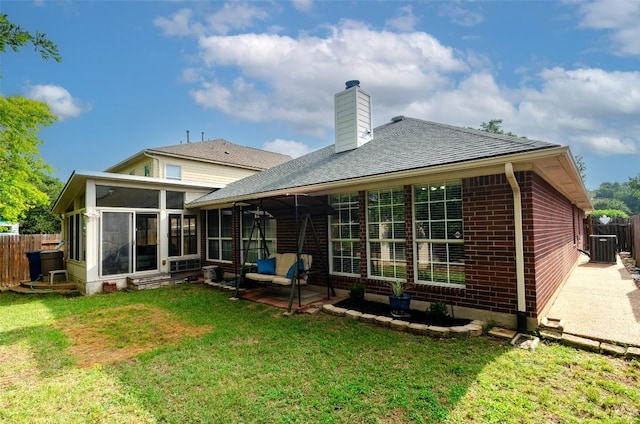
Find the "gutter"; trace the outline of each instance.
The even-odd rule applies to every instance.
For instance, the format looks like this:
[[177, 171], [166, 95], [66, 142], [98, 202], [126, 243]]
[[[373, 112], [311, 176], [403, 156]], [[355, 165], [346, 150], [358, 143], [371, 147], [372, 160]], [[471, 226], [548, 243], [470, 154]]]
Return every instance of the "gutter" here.
[[527, 333], [527, 327], [524, 266], [523, 232], [522, 215], [521, 192], [513, 170], [513, 166], [509, 161], [505, 165], [505, 174], [513, 192], [514, 208], [515, 240], [516, 262], [516, 281], [517, 303], [517, 331], [520, 333]]

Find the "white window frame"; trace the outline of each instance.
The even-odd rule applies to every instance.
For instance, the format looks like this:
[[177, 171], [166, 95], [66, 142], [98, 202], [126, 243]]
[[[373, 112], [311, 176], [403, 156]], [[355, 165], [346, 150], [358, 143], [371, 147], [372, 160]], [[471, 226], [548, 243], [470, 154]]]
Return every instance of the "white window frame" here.
[[165, 166], [165, 175], [166, 179], [182, 180], [181, 168], [181, 165], [167, 164]]
[[[360, 265], [362, 259], [360, 255], [360, 236], [359, 213], [359, 192], [346, 193], [330, 195], [329, 202], [336, 212], [335, 216], [330, 214], [329, 219], [329, 255], [330, 273], [334, 275], [356, 276], [360, 276]], [[351, 267], [355, 272], [350, 273], [334, 269], [334, 259], [346, 260], [351, 262]], [[350, 254], [340, 254], [334, 251], [334, 243], [339, 243], [342, 247], [346, 247]], [[342, 221], [343, 214], [348, 216], [346, 222]], [[351, 237], [344, 237], [348, 231]], [[348, 228], [347, 232], [340, 230]], [[338, 234], [337, 238], [334, 234]]]
[[[461, 180], [452, 180], [442, 182], [413, 185], [413, 222], [414, 272], [416, 284], [462, 288], [466, 286], [465, 281], [462, 184]], [[427, 200], [419, 200], [419, 191], [424, 191], [427, 196]], [[431, 198], [432, 193], [441, 191], [436, 200]], [[422, 277], [424, 273], [429, 273], [432, 278], [427, 280]], [[427, 208], [421, 212], [417, 211], [420, 205]], [[434, 253], [434, 247], [438, 247], [440, 252]], [[446, 188], [456, 186], [455, 190]], [[420, 257], [425, 252], [426, 258]], [[434, 216], [438, 210], [438, 216]], [[459, 277], [462, 272], [462, 278]]]
[[[233, 259], [232, 234], [232, 228], [233, 224], [232, 219], [229, 225], [231, 226], [228, 237], [223, 235], [223, 215], [230, 215], [232, 218], [232, 209], [218, 209], [214, 210], [208, 210], [206, 214], [207, 223], [206, 230], [206, 256], [207, 260], [227, 263], [231, 263]], [[217, 211], [218, 234], [213, 236], [209, 235], [209, 221], [212, 217], [212, 212]], [[223, 259], [223, 254], [224, 249], [222, 247], [225, 241], [231, 244], [231, 257], [228, 259]], [[210, 247], [210, 241], [218, 241], [218, 246], [217, 257], [213, 257]]]
[[[367, 191], [367, 262], [367, 271], [368, 277], [372, 279], [392, 281], [407, 281], [407, 272], [409, 264], [406, 261], [406, 211], [404, 199], [404, 187], [396, 187], [387, 189], [376, 189]], [[376, 221], [372, 222], [371, 217], [375, 213], [372, 209], [372, 205], [373, 199], [379, 199], [386, 195], [391, 197], [392, 201], [389, 206], [391, 211], [391, 221]], [[380, 265], [383, 271], [377, 275], [373, 273], [374, 258], [372, 256], [372, 244], [379, 243], [381, 246], [380, 258], [376, 262], [382, 262], [382, 246], [386, 245], [390, 248], [388, 260], [386, 265]], [[385, 224], [390, 225], [390, 232], [385, 231], [384, 236], [392, 235], [390, 237], [380, 237], [381, 226]], [[402, 209], [402, 220], [397, 220], [393, 219], [396, 214], [394, 210], [394, 206]], [[384, 268], [391, 266], [393, 270], [393, 276], [385, 276]], [[372, 237], [372, 225], [378, 225], [378, 237]], [[397, 258], [400, 254], [398, 247], [404, 251], [404, 260], [398, 260]], [[401, 238], [395, 237], [396, 233], [405, 233], [405, 237]], [[382, 219], [382, 207], [378, 207], [378, 216]], [[399, 196], [401, 200], [399, 203], [393, 201], [394, 196]], [[400, 271], [404, 265], [404, 276]]]

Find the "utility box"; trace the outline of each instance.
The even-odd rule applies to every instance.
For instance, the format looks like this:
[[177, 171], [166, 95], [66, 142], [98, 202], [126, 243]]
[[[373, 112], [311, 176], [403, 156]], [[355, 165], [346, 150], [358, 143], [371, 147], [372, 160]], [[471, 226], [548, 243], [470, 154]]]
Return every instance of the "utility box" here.
[[606, 263], [616, 263], [617, 243], [617, 235], [590, 235], [590, 258], [591, 262]]
[[40, 251], [41, 271], [44, 280], [47, 280], [49, 277], [49, 272], [57, 270], [63, 270], [64, 266], [63, 255], [64, 255], [63, 251], [55, 250], [44, 250]]

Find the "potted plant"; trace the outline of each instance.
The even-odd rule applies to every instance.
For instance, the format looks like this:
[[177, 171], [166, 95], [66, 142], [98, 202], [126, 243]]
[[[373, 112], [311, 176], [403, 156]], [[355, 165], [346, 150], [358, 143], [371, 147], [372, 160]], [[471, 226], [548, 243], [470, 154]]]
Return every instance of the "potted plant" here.
[[395, 317], [407, 317], [408, 313], [410, 307], [411, 295], [405, 292], [405, 286], [403, 282], [399, 281], [394, 281], [390, 283], [390, 287], [392, 292], [389, 296], [391, 315]]

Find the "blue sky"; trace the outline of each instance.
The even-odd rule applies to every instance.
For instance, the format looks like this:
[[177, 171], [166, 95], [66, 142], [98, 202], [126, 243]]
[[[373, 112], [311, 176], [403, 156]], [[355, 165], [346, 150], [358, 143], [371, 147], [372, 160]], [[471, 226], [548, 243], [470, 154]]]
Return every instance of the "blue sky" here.
[[29, 32], [41, 31], [57, 44], [64, 61], [44, 61], [30, 49], [2, 54], [0, 88], [4, 96], [18, 94], [48, 102], [60, 120], [40, 132], [42, 157], [55, 168], [55, 175], [65, 182], [73, 170], [101, 171], [144, 148], [181, 143], [189, 129], [191, 141], [215, 138], [297, 156], [333, 143], [333, 97], [349, 79], [360, 79], [362, 88], [372, 96], [375, 127], [399, 115], [474, 128], [493, 118], [503, 119], [503, 129], [531, 138], [569, 145], [574, 155], [582, 155], [587, 166], [587, 188], [597, 188], [601, 182], [623, 182], [640, 174], [640, 7], [640, 1], [548, 2], [324, 1], [302, 0], [289, 2], [271, 1], [3, 1], [0, 11]]

